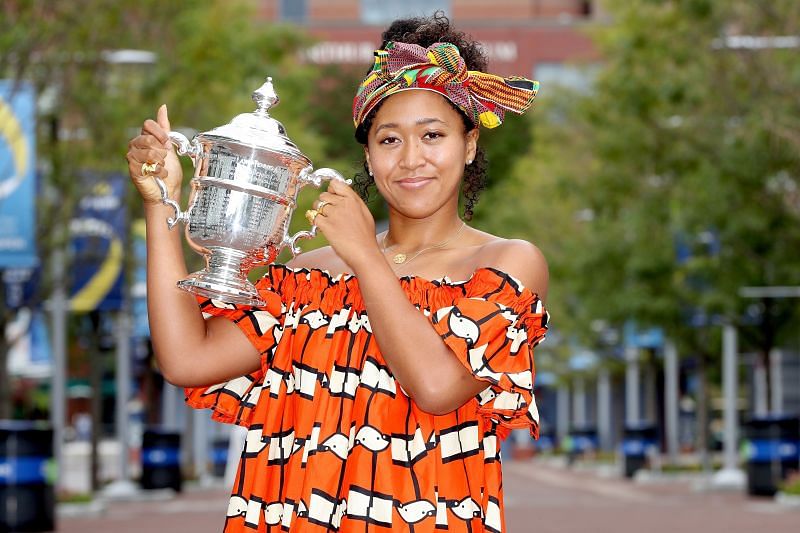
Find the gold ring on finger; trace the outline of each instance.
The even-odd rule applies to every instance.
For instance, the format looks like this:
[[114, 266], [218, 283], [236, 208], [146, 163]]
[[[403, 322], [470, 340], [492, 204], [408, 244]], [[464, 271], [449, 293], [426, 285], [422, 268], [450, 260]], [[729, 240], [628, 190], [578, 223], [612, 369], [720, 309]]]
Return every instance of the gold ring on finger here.
[[158, 168], [158, 163], [154, 163], [144, 162], [141, 167], [141, 175], [144, 177], [148, 176], [156, 172]]
[[309, 223], [313, 225], [316, 217], [319, 213], [317, 210], [310, 209], [305, 212], [305, 216]]
[[332, 205], [330, 202], [323, 200], [319, 202], [317, 208], [316, 206], [316, 210], [320, 215], [325, 216], [324, 208], [328, 205]]

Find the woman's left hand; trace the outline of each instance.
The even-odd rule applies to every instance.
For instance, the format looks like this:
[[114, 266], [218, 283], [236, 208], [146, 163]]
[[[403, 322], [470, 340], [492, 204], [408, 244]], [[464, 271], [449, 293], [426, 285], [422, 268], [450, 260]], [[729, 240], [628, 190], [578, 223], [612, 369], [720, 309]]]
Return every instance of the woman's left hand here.
[[337, 180], [330, 180], [326, 192], [321, 193], [313, 208], [319, 212], [314, 222], [323, 233], [338, 256], [356, 273], [363, 265], [367, 265], [381, 255], [375, 236], [375, 223], [372, 215], [364, 202], [349, 185]]

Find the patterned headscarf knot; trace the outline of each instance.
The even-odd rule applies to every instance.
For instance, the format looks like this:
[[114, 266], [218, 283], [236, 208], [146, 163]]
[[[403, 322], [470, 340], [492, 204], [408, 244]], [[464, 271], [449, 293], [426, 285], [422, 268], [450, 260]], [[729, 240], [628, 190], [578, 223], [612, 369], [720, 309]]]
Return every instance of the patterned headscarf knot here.
[[424, 89], [438, 92], [447, 98], [467, 115], [474, 125], [481, 124], [488, 128], [494, 128], [502, 123], [505, 109], [520, 114], [529, 108], [539, 88], [539, 83], [522, 77], [505, 77], [469, 70], [457, 47], [450, 43], [435, 43], [426, 49], [419, 45], [390, 41], [381, 49], [375, 51], [375, 61], [372, 69], [360, 85], [353, 103], [353, 122], [357, 128], [373, 108], [387, 96], [407, 89]]

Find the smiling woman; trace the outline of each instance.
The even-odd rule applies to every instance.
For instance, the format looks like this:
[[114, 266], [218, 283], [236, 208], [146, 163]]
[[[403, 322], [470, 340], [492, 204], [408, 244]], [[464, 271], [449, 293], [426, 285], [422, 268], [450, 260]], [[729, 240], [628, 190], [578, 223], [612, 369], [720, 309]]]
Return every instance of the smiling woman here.
[[436, 92], [416, 90], [401, 92], [386, 101], [376, 113], [365, 150], [368, 168], [374, 177], [376, 187], [392, 212], [396, 211], [414, 219], [425, 219], [446, 206], [454, 213], [453, 221], [457, 222], [458, 195], [465, 167], [475, 156], [479, 129], [473, 128], [466, 132], [460, 114]]
[[352, 107], [357, 140], [364, 145], [366, 171], [389, 207], [389, 230], [376, 236], [374, 220], [363, 199], [345, 183], [332, 182], [309, 214], [331, 245], [299, 256], [286, 265], [272, 265], [257, 286], [265, 305], [257, 308], [202, 299], [198, 304], [173, 286], [186, 273], [179, 240], [163, 227], [164, 207], [154, 201], [149, 181], [140, 176], [142, 163], [156, 163], [170, 190], [179, 191], [180, 167], [168, 146], [166, 108], [160, 108], [157, 121], [148, 120], [129, 150], [130, 172], [145, 201], [148, 224], [148, 294], [153, 342], [161, 368], [168, 380], [186, 387], [187, 400], [193, 407], [213, 409], [216, 420], [244, 425], [249, 430], [225, 523], [225, 531], [433, 532], [440, 529], [461, 532], [505, 532], [499, 442], [517, 427], [538, 434], [538, 414], [533, 393], [533, 348], [544, 338], [549, 318], [543, 306], [548, 280], [546, 261], [533, 243], [494, 236], [471, 228], [459, 217], [459, 191], [467, 189], [467, 219], [484, 173], [478, 141], [480, 126], [500, 126], [505, 111], [525, 112], [537, 92], [536, 81], [487, 75], [479, 46], [451, 29], [446, 17], [397, 21], [388, 29], [373, 65], [357, 92]]

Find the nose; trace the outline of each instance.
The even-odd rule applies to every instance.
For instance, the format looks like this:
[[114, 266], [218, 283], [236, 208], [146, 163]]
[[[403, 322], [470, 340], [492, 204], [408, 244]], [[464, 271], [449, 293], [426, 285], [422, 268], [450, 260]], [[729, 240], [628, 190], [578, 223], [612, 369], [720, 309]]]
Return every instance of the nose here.
[[402, 156], [400, 160], [400, 167], [404, 169], [411, 170], [418, 168], [423, 165], [425, 160], [424, 155], [424, 148], [418, 140], [410, 140], [404, 143], [403, 148]]

